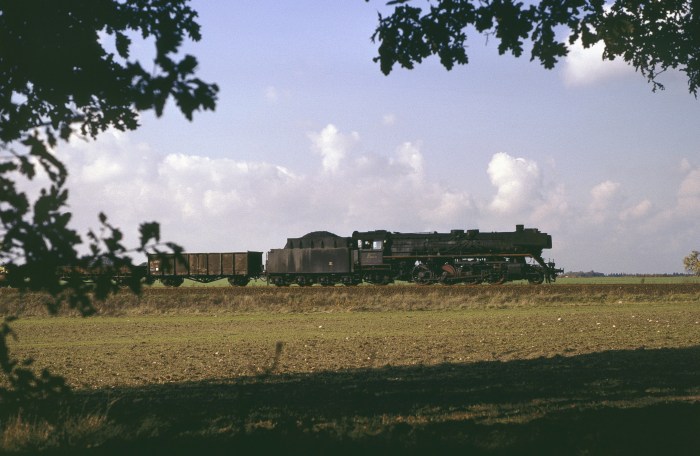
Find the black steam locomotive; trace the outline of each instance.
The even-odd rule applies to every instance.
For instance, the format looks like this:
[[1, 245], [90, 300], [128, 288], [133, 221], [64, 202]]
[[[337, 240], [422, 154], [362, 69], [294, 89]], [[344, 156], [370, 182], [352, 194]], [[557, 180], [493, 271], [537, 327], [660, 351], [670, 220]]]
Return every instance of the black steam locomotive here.
[[526, 280], [534, 284], [554, 281], [561, 270], [555, 268], [555, 263], [543, 261], [542, 251], [552, 247], [551, 236], [536, 229], [517, 225], [515, 232], [499, 232], [483, 233], [478, 230], [453, 230], [448, 233], [401, 233], [382, 231], [354, 232], [351, 237], [343, 237], [324, 231], [310, 233], [300, 238], [289, 238], [283, 249], [272, 249], [268, 254], [265, 274], [269, 282], [278, 286], [298, 285], [309, 286], [317, 283], [328, 287], [337, 284], [356, 285], [362, 282], [384, 285], [398, 280], [426, 284], [488, 283], [497, 284], [515, 280]]
[[[350, 237], [343, 237], [324, 231], [313, 232], [299, 238], [289, 238], [284, 248], [270, 250], [267, 255], [267, 263], [263, 268], [263, 252], [248, 251], [244, 252], [161, 254], [148, 255], [148, 262], [135, 272], [149, 284], [158, 280], [166, 286], [179, 287], [186, 279], [204, 283], [225, 279], [233, 286], [246, 286], [251, 279], [266, 278], [269, 283], [279, 286], [310, 286], [316, 284], [331, 286], [338, 284], [357, 285], [363, 282], [380, 285], [401, 281], [428, 284], [486, 283], [497, 284], [517, 280], [526, 280], [534, 284], [554, 281], [560, 271], [553, 262], [544, 262], [541, 251], [552, 247], [551, 236], [536, 229], [517, 225], [514, 232], [481, 232], [477, 230], [453, 230], [448, 233], [400, 233], [381, 230], [362, 232], [355, 231]], [[58, 272], [63, 279], [80, 275], [86, 281], [92, 281], [102, 271], [67, 267]], [[135, 271], [127, 270], [112, 279], [125, 284]], [[0, 265], [0, 287], [5, 279], [5, 270]]]

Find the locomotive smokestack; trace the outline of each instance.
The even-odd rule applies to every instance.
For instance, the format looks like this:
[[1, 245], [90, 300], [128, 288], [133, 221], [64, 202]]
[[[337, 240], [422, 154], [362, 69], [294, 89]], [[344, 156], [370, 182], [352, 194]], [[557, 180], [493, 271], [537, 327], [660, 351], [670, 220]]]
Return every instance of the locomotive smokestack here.
[[524, 230], [524, 225], [520, 224], [517, 224], [516, 227], [516, 232], [523, 232]]

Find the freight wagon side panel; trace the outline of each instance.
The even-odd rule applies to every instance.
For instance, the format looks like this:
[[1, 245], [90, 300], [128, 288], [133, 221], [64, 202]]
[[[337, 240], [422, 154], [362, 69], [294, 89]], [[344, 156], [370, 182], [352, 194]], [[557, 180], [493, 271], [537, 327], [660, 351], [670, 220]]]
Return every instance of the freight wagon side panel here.
[[148, 255], [148, 262], [149, 274], [155, 276], [228, 276], [241, 275], [258, 276], [262, 273], [262, 252], [232, 252], [228, 253], [188, 253], [182, 254], [182, 259], [176, 262], [175, 256], [171, 254], [159, 256], [154, 254]]
[[207, 256], [208, 274], [216, 276], [222, 276], [222, 253], [208, 253]]
[[221, 253], [221, 265], [222, 275], [226, 276], [230, 276], [234, 275], [235, 268], [234, 259], [234, 253]]
[[190, 275], [206, 275], [210, 274], [208, 267], [208, 254], [201, 254], [190, 254], [188, 255]]

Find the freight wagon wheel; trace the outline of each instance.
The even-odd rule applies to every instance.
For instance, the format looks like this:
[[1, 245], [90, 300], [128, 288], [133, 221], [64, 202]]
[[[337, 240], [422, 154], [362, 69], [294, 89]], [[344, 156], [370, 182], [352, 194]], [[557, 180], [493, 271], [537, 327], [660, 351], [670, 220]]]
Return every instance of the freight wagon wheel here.
[[169, 287], [178, 287], [183, 284], [184, 280], [183, 278], [178, 277], [174, 277], [172, 278], [165, 278], [161, 279], [162, 282], [164, 286]]
[[229, 276], [228, 281], [231, 286], [240, 286], [242, 287], [247, 285], [250, 281], [251, 280], [247, 277], [230, 277]]

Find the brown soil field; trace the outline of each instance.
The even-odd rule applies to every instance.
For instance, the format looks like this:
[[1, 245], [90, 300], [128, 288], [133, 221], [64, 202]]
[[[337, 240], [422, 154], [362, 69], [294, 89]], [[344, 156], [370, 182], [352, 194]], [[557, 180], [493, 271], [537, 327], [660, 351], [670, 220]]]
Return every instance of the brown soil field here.
[[14, 326], [21, 339], [11, 346], [20, 355], [37, 359], [37, 366], [62, 374], [75, 387], [92, 388], [231, 378], [254, 375], [273, 369], [277, 373], [298, 373], [392, 366], [407, 366], [537, 358], [559, 355], [569, 356], [618, 349], [686, 347], [699, 342], [690, 335], [700, 332], [700, 304], [691, 305], [698, 298], [700, 285], [605, 286], [599, 285], [582, 288], [574, 286], [540, 287], [392, 287], [273, 289], [152, 289], [139, 298], [129, 295], [117, 297], [102, 305], [101, 315], [84, 319], [73, 316], [43, 317], [23, 317]]
[[[22, 316], [12, 325], [19, 338], [9, 343], [14, 356], [35, 358], [35, 366], [66, 377], [82, 410], [101, 410], [112, 432], [97, 431], [86, 440], [96, 447], [120, 450], [131, 442], [141, 448], [168, 440], [183, 448], [204, 442], [219, 450], [234, 448], [281, 448], [292, 442], [302, 448], [357, 451], [456, 449], [485, 454], [536, 452], [541, 454], [578, 453], [638, 454], [647, 450], [691, 455], [690, 446], [700, 443], [700, 291], [700, 284], [639, 284], [631, 285], [482, 286], [285, 288], [258, 287], [230, 288], [147, 289], [140, 298], [125, 293], [98, 305], [98, 316], [82, 318], [67, 311], [48, 317], [43, 307], [46, 297], [0, 290], [0, 312]], [[665, 435], [652, 443], [645, 435]], [[85, 447], [85, 442], [71, 444], [72, 449]]]

